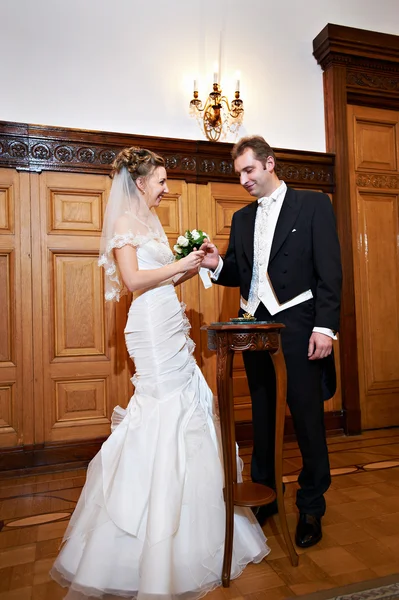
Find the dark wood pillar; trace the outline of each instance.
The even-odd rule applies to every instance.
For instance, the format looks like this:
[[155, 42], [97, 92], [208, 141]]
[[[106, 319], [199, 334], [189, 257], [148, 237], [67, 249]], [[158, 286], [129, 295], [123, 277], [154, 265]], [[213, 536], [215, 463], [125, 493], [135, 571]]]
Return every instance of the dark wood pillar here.
[[351, 434], [361, 433], [361, 427], [355, 298], [354, 279], [352, 222], [351, 217], [349, 151], [347, 120], [347, 104], [358, 104], [383, 108], [399, 108], [399, 37], [391, 35], [336, 25], [328, 24], [313, 41], [314, 56], [324, 72], [324, 95], [327, 151], [336, 153], [335, 178], [336, 185], [333, 199], [342, 251], [343, 281], [342, 310], [340, 336], [342, 397], [344, 414], [344, 425], [346, 433]]

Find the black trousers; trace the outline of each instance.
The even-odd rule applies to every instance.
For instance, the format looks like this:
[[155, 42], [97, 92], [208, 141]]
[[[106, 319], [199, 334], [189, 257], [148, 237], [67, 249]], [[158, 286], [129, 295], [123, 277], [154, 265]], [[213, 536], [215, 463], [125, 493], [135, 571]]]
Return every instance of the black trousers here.
[[[329, 462], [324, 423], [324, 411], [321, 386], [322, 365], [320, 360], [310, 361], [307, 356], [309, 339], [314, 325], [314, 303], [312, 299], [282, 312], [272, 317], [262, 303], [254, 315], [259, 320], [272, 320], [283, 323], [286, 327], [282, 332], [282, 343], [287, 369], [287, 398], [302, 459], [303, 465], [298, 479], [299, 487], [296, 502], [299, 511], [321, 517], [325, 512], [325, 502], [324, 495], [331, 483]], [[243, 356], [252, 402], [254, 444], [251, 467], [252, 481], [275, 487], [274, 458], [276, 390], [274, 367], [268, 352], [247, 351]]]

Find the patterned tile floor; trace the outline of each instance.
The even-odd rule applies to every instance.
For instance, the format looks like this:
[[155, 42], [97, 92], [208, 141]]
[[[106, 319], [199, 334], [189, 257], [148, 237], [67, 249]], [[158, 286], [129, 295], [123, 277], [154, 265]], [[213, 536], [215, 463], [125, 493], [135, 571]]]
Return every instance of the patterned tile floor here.
[[[260, 565], [249, 565], [241, 576], [227, 589], [220, 588], [208, 595], [206, 600], [276, 600], [334, 588], [361, 581], [374, 579], [399, 572], [399, 428], [365, 433], [355, 437], [336, 437], [328, 439], [333, 480], [327, 495], [327, 513], [323, 520], [323, 539], [318, 545], [307, 550], [299, 550], [300, 560], [298, 567], [292, 567], [287, 557], [277, 516], [270, 519], [264, 528], [272, 552]], [[49, 579], [48, 573], [58, 549], [70, 515], [76, 503], [85, 479], [85, 469], [44, 474], [13, 477], [0, 476], [0, 600], [57, 600], [64, 597], [65, 591]], [[295, 503], [296, 482], [301, 462], [297, 446], [294, 442], [286, 444], [284, 449], [285, 497], [290, 532], [294, 532], [297, 518]], [[244, 463], [244, 478], [249, 476], [250, 449], [244, 448], [241, 453]]]

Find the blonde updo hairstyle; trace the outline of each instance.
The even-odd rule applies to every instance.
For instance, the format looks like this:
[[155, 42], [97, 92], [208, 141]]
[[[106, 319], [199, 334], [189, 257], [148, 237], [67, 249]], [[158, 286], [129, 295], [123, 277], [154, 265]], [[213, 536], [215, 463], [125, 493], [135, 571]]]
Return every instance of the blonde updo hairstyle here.
[[159, 166], [165, 167], [165, 161], [161, 156], [147, 149], [136, 147], [131, 147], [123, 150], [117, 155], [112, 165], [114, 174], [119, 172], [125, 166], [134, 182], [139, 178], [146, 178]]

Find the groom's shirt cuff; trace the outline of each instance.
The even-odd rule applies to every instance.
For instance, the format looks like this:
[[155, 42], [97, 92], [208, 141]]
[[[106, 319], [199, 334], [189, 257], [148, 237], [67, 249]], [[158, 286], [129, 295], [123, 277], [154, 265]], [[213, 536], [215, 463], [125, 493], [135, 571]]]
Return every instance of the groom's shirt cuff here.
[[210, 276], [212, 280], [217, 281], [218, 278], [223, 267], [223, 260], [220, 256], [218, 265], [214, 271], [213, 272], [212, 271]]
[[337, 340], [337, 337], [333, 330], [329, 329], [330, 328], [318, 327], [314, 327], [313, 330], [313, 332], [321, 333], [330, 337], [335, 340]]

